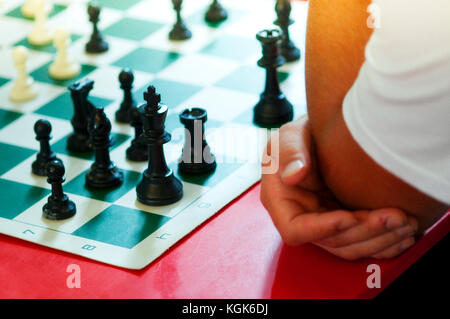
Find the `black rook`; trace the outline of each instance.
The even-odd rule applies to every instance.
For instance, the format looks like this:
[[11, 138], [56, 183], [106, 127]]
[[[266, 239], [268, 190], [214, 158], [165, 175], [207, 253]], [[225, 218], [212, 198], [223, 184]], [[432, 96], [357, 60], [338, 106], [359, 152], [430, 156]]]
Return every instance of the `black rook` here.
[[268, 127], [281, 125], [293, 119], [293, 106], [287, 99], [280, 89], [277, 68], [285, 63], [285, 59], [279, 54], [279, 45], [281, 37], [280, 31], [276, 30], [263, 30], [256, 35], [257, 39], [261, 42], [263, 55], [258, 62], [259, 66], [266, 69], [266, 79], [264, 92], [260, 95], [260, 100], [254, 108], [254, 122], [263, 127]]

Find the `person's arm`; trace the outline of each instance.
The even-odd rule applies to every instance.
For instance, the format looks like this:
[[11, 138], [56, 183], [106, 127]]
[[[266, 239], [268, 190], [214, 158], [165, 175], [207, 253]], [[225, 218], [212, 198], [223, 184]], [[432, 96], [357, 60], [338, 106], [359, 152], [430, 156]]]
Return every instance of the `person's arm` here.
[[386, 207], [397, 207], [418, 218], [422, 230], [432, 225], [442, 214], [446, 206], [413, 188], [381, 167], [366, 154], [352, 137], [343, 119], [342, 108], [344, 97], [353, 84], [364, 61], [364, 49], [372, 31], [366, 24], [368, 16], [367, 10], [370, 0], [310, 0], [306, 44], [306, 85], [308, 113], [321, 173], [326, 184], [341, 203], [350, 208], [361, 209], [374, 209]]

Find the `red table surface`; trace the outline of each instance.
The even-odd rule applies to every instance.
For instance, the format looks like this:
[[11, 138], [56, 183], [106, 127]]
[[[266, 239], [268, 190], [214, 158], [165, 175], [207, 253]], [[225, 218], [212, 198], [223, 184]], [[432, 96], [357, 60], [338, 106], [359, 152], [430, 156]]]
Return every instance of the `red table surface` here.
[[[260, 184], [257, 184], [227, 207], [173, 247], [153, 263], [140, 271], [122, 269], [6, 236], [0, 235], [0, 298], [7, 298], [358, 298], [374, 297], [449, 232], [450, 226], [449, 212], [424, 236], [409, 250], [401, 256], [390, 260], [364, 260], [356, 262], [343, 261], [312, 245], [289, 247], [283, 244], [267, 213], [259, 201]], [[368, 265], [374, 263], [381, 265], [381, 289], [368, 289], [366, 283]], [[81, 270], [81, 288], [67, 288], [66, 281], [69, 274], [66, 270], [69, 264], [78, 264]]]

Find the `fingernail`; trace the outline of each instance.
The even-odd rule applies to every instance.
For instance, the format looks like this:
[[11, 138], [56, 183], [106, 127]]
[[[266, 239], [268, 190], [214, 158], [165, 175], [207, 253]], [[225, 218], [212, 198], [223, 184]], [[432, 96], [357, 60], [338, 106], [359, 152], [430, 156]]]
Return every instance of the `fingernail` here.
[[410, 239], [404, 241], [401, 245], [401, 250], [405, 250], [409, 248], [413, 245], [415, 244], [415, 242], [414, 238], [410, 237], [412, 238], [408, 238]]
[[409, 236], [414, 234], [414, 229], [409, 225], [402, 227], [396, 230], [396, 233], [400, 236]]
[[386, 222], [386, 228], [389, 230], [393, 230], [397, 228], [401, 227], [405, 225], [405, 221], [402, 219], [396, 218], [390, 217], [392, 218], [388, 218]]
[[304, 167], [304, 163], [300, 160], [295, 160], [287, 165], [283, 172], [281, 177], [284, 178], [292, 176], [300, 172], [303, 167]]

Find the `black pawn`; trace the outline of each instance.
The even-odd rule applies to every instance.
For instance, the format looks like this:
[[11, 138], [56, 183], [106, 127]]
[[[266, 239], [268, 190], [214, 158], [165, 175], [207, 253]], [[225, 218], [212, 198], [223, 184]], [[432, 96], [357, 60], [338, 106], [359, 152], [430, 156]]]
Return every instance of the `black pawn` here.
[[138, 108], [133, 107], [129, 110], [130, 122], [131, 126], [134, 127], [135, 132], [135, 136], [131, 143], [130, 147], [126, 151], [126, 158], [129, 160], [138, 162], [140, 161], [144, 161], [148, 160], [148, 146], [141, 141], [140, 137], [143, 131], [143, 124], [142, 120], [141, 115]]
[[205, 20], [212, 23], [217, 23], [226, 20], [228, 16], [227, 12], [218, 1], [219, 0], [213, 0], [212, 4], [209, 7], [205, 15]]
[[134, 76], [132, 72], [129, 68], [125, 68], [120, 72], [119, 77], [120, 86], [124, 93], [124, 97], [119, 109], [116, 111], [115, 116], [116, 121], [122, 123], [129, 123], [130, 120], [129, 115], [129, 111], [131, 107], [136, 107], [136, 103], [134, 100], [131, 92], [133, 87]]
[[192, 108], [191, 110], [187, 109], [180, 114], [180, 120], [185, 128], [185, 143], [181, 157], [178, 166], [179, 171], [189, 174], [199, 174], [210, 173], [216, 169], [216, 163], [214, 155], [210, 153], [210, 148], [206, 141], [204, 131], [204, 124], [207, 120], [207, 114], [206, 110], [199, 108]]
[[69, 86], [69, 91], [70, 91], [74, 109], [73, 115], [71, 122], [74, 132], [69, 137], [67, 141], [67, 149], [72, 152], [92, 152], [92, 147], [89, 142], [88, 124], [94, 107], [88, 100], [89, 92], [93, 89], [94, 81], [87, 79], [82, 81], [76, 82]]
[[282, 1], [277, 1], [275, 8], [277, 15], [277, 20], [273, 23], [280, 27], [283, 33], [283, 35], [280, 47], [280, 53], [286, 60], [288, 62], [299, 60], [301, 55], [300, 51], [290, 39], [289, 30], [289, 26], [295, 22], [290, 18], [291, 10], [291, 5], [290, 0], [284, 0]]
[[144, 125], [144, 132], [141, 137], [144, 143], [148, 145], [149, 163], [148, 167], [143, 173], [142, 179], [136, 188], [137, 196], [138, 201], [144, 204], [157, 206], [170, 204], [176, 202], [182, 198], [183, 194], [183, 185], [174, 175], [172, 170], [167, 166], [164, 154], [163, 145], [171, 140], [171, 135], [165, 129], [165, 120], [167, 115], [168, 109], [166, 105], [160, 103], [161, 98], [152, 85], [144, 94], [144, 99], [148, 102], [138, 108], [142, 116]]
[[265, 88], [260, 97], [260, 100], [254, 108], [254, 122], [258, 125], [265, 127], [279, 126], [293, 119], [293, 106], [287, 99], [280, 89], [277, 68], [285, 63], [285, 59], [279, 54], [279, 44], [281, 37], [281, 32], [277, 30], [263, 30], [256, 35], [257, 39], [261, 42], [263, 55], [261, 59], [258, 61], [258, 65], [266, 69], [266, 75]]
[[173, 27], [171, 31], [169, 33], [169, 39], [172, 40], [184, 40], [189, 39], [193, 36], [192, 35], [191, 31], [187, 28], [183, 21], [181, 16], [182, 0], [172, 0], [173, 6], [176, 13], [176, 22]]
[[89, 19], [93, 25], [93, 32], [88, 43], [87, 43], [85, 48], [87, 53], [101, 53], [107, 51], [109, 47], [108, 43], [103, 39], [101, 34], [98, 29], [99, 17], [101, 10], [97, 3], [93, 2], [88, 5], [88, 11]]
[[88, 127], [90, 135], [90, 139], [95, 153], [95, 160], [90, 169], [85, 176], [86, 184], [88, 187], [106, 189], [120, 186], [123, 182], [123, 172], [117, 168], [113, 162], [110, 159], [109, 149], [112, 144], [112, 140], [110, 136], [111, 128], [111, 124], [109, 120], [106, 116], [102, 108], [95, 108], [94, 112]]
[[65, 180], [63, 176], [64, 176], [65, 170], [62, 161], [57, 159], [49, 162], [47, 166], [46, 171], [48, 177], [47, 181], [52, 187], [52, 194], [48, 198], [47, 203], [43, 207], [43, 215], [46, 219], [55, 220], [61, 220], [69, 218], [75, 215], [76, 211], [76, 207], [74, 203], [69, 199], [67, 195], [63, 193], [62, 184]]
[[41, 119], [36, 122], [34, 126], [34, 130], [36, 135], [36, 140], [40, 141], [40, 150], [37, 155], [36, 160], [32, 164], [32, 173], [41, 176], [47, 176], [47, 164], [51, 161], [57, 159], [55, 153], [51, 151], [49, 141], [51, 138], [50, 134], [52, 129], [50, 122], [46, 120]]

